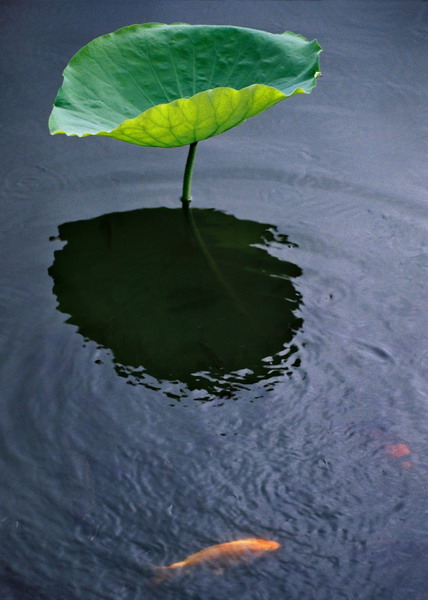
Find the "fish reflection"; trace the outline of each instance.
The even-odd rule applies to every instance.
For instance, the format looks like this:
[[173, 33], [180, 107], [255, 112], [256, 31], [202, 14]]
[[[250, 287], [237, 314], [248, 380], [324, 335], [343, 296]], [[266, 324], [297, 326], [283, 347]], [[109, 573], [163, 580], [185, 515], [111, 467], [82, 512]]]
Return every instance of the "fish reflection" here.
[[153, 387], [153, 377], [159, 382], [180, 382], [195, 390], [217, 390], [220, 380], [226, 389], [235, 381], [237, 387], [290, 373], [296, 360], [293, 355], [298, 350], [292, 341], [303, 320], [296, 314], [302, 298], [293, 285], [293, 278], [301, 275], [300, 267], [272, 255], [292, 246], [273, 226], [237, 218], [214, 210], [192, 209], [190, 218], [180, 209], [157, 208], [110, 214], [84, 221], [63, 224], [59, 228], [60, 239], [67, 244], [55, 253], [55, 260], [49, 271], [53, 279], [59, 310], [69, 315], [67, 322], [77, 325], [80, 335], [112, 351], [116, 372], [131, 382]]
[[214, 573], [221, 574], [224, 568], [236, 562], [243, 560], [260, 556], [267, 552], [279, 550], [280, 546], [279, 542], [258, 538], [248, 538], [215, 545], [206, 548], [196, 553], [191, 555], [182, 561], [177, 562], [167, 566], [154, 567], [157, 572], [156, 576], [152, 581], [153, 585], [159, 583], [169, 578], [175, 570], [181, 570], [186, 572], [195, 567], [206, 565], [214, 569]]

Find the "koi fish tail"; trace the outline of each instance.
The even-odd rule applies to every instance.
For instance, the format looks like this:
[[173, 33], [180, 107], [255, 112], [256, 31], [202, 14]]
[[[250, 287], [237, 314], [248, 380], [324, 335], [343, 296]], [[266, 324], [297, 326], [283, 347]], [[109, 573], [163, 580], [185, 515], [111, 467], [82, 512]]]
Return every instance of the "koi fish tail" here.
[[152, 564], [151, 568], [154, 572], [154, 577], [150, 581], [150, 585], [157, 585], [168, 579], [172, 576], [172, 572], [169, 566], [153, 566]]

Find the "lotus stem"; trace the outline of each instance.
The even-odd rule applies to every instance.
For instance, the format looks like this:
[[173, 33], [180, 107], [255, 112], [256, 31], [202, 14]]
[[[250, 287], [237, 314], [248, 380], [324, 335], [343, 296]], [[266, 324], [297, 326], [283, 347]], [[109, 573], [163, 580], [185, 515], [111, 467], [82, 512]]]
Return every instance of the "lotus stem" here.
[[191, 187], [191, 183], [193, 166], [196, 148], [198, 142], [194, 142], [189, 145], [189, 150], [185, 167], [181, 200], [183, 208], [188, 207], [191, 201], [191, 193], [190, 195]]

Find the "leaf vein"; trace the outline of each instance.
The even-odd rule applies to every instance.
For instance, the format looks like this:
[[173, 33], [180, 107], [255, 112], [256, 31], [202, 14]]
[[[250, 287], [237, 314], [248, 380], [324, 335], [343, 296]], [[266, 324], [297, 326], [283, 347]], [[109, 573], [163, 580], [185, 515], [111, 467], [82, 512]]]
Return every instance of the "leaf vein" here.
[[168, 38], [168, 47], [171, 59], [171, 61], [174, 71], [177, 83], [177, 87], [181, 98], [183, 97], [183, 93], [181, 87], [178, 75], [175, 61], [172, 50], [171, 49], [170, 41]]
[[[96, 78], [110, 86], [114, 91], [117, 95], [117, 88], [115, 88], [109, 73], [106, 68], [106, 66], [102, 63], [94, 52], [92, 52], [91, 56], [101, 72], [105, 74], [107, 77], [106, 79], [96, 74], [91, 74]], [[138, 111], [137, 115], [142, 112], [141, 108], [131, 102], [125, 97], [121, 94], [121, 100], [124, 99], [128, 105], [133, 107], [134, 109]], [[101, 49], [105, 57], [117, 68], [114, 62], [107, 53], [103, 45], [104, 44], [99, 44], [97, 48]]]
[[[140, 91], [147, 101], [149, 102], [151, 106], [155, 106], [156, 104], [147, 93], [142, 86], [135, 78], [128, 66], [126, 68], [127, 72], [130, 76], [138, 90], [140, 90]], [[123, 60], [123, 65], [127, 65], [127, 62], [126, 57], [125, 58], [119, 44], [117, 44], [116, 47], [120, 55]], [[140, 112], [144, 112], [141, 110], [140, 108]]]
[[152, 72], [154, 76], [168, 103], [171, 102], [171, 101], [157, 73], [153, 66], [152, 61], [150, 50], [146, 39], [145, 45], [146, 51], [146, 53], [148, 58], [148, 62], [150, 66]]

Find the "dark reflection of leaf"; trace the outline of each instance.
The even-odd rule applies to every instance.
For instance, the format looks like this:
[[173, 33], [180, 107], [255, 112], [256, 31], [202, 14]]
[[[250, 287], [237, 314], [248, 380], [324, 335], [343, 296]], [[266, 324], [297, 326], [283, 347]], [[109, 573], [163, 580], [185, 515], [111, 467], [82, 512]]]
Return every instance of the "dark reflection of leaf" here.
[[77, 325], [81, 334], [112, 351], [117, 372], [135, 382], [152, 385], [155, 380], [181, 382], [194, 390], [200, 388], [210, 391], [233, 390], [234, 385], [268, 380], [272, 373], [278, 373], [296, 349], [290, 342], [301, 321], [295, 314], [301, 298], [290, 281], [301, 274], [299, 267], [276, 258], [268, 252], [270, 245], [287, 245], [286, 236], [280, 236], [272, 226], [236, 218], [214, 210], [192, 209], [189, 216], [181, 209], [154, 208], [106, 215], [89, 220], [63, 224], [59, 229], [60, 239], [68, 243], [55, 254], [55, 261], [50, 269], [59, 310], [70, 315], [68, 322]]

